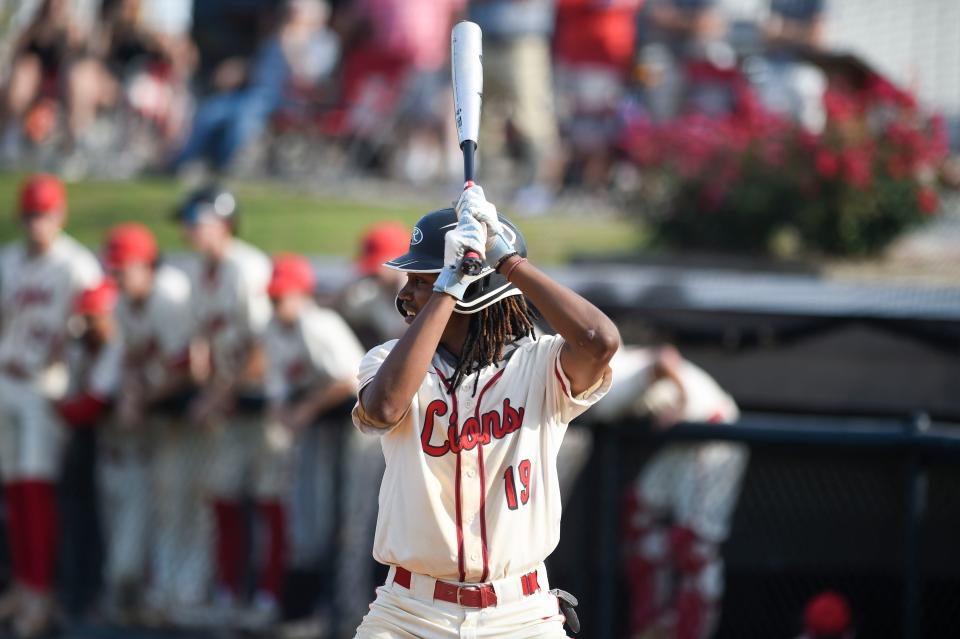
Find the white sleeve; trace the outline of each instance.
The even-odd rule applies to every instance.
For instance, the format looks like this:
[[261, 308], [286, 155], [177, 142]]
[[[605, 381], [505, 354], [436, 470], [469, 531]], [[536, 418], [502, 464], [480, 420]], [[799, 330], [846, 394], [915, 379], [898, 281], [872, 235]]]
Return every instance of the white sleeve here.
[[322, 371], [325, 377], [331, 380], [353, 379], [364, 356], [363, 349], [358, 339], [340, 315], [332, 311], [326, 311], [316, 317], [323, 320], [304, 324], [304, 338], [312, 361], [318, 370]]
[[103, 273], [100, 265], [92, 253], [84, 249], [77, 252], [71, 264], [71, 274], [73, 281], [73, 289], [75, 293], [79, 293], [85, 290], [93, 287], [99, 284], [103, 277]]
[[246, 269], [242, 282], [240, 292], [243, 317], [244, 331], [255, 338], [261, 336], [264, 332], [272, 314], [272, 308], [266, 290], [270, 276], [269, 267], [263, 268], [258, 264], [255, 269], [253, 265]]
[[191, 339], [194, 333], [196, 318], [190, 303], [190, 289], [185, 277], [183, 282], [176, 287], [169, 287], [157, 308], [157, 325], [155, 329], [160, 350], [165, 361], [171, 361], [187, 355]]
[[546, 407], [555, 411], [563, 424], [567, 424], [580, 415], [606, 395], [612, 384], [612, 373], [609, 368], [594, 387], [576, 397], [572, 395], [570, 381], [562, 367], [560, 357], [565, 341], [560, 335], [544, 336], [538, 339], [537, 351], [540, 360], [539, 365], [545, 368], [546, 382]]
[[612, 374], [612, 384], [608, 393], [599, 404], [591, 408], [589, 416], [592, 420], [609, 421], [633, 414], [638, 400], [652, 382], [656, 355], [652, 349], [622, 346], [610, 363]]
[[112, 398], [116, 393], [120, 383], [123, 352], [122, 340], [118, 337], [110, 341], [100, 352], [91, 370], [86, 391], [98, 399], [105, 400]]
[[[385, 360], [398, 340], [392, 340], [370, 350], [361, 360], [358, 376], [358, 389], [362, 389], [373, 380]], [[391, 427], [385, 428], [371, 420], [367, 415], [359, 399], [359, 390], [358, 399], [352, 412], [352, 419], [354, 424], [361, 432], [369, 434], [382, 435], [410, 419], [411, 411], [408, 411], [406, 417], [397, 424]]]
[[687, 400], [684, 418], [690, 421], [716, 423], [735, 423], [739, 418], [739, 410], [734, 400], [719, 384], [716, 380], [705, 371], [689, 361], [685, 361], [681, 373], [681, 378], [684, 384]]

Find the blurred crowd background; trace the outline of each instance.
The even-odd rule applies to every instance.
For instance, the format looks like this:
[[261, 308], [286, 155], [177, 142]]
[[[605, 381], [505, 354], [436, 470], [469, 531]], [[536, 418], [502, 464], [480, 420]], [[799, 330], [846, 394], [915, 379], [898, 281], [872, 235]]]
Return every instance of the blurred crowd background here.
[[932, 156], [942, 155], [950, 130], [957, 144], [960, 100], [951, 27], [957, 15], [949, 2], [885, 7], [858, 1], [829, 4], [819, 0], [612, 0], [456, 0], [422, 3], [385, 0], [224, 1], [154, 0], [9, 0], [1, 5], [5, 66], [0, 151], [8, 166], [54, 169], [70, 177], [127, 177], [141, 173], [274, 175], [311, 180], [367, 173], [419, 184], [455, 179], [460, 167], [452, 127], [448, 64], [450, 26], [467, 17], [484, 29], [485, 97], [481, 150], [486, 180], [512, 187], [515, 210], [543, 214], [565, 187], [632, 195], [648, 130], [681, 117], [686, 129], [697, 129], [694, 116], [750, 122], [758, 108], [818, 136], [852, 102], [893, 104], [939, 114]]
[[[4, 451], [6, 553], [0, 552], [0, 625], [21, 637], [233, 636], [350, 637], [384, 571], [369, 558], [382, 454], [349, 426], [352, 368], [359, 353], [405, 329], [393, 301], [401, 281], [378, 264], [405, 249], [414, 207], [447, 203], [462, 179], [449, 79], [450, 28], [458, 19], [473, 19], [483, 30], [485, 80], [479, 176], [500, 209], [518, 218], [535, 253], [556, 243], [596, 254], [556, 273], [616, 317], [626, 344], [615, 365], [619, 385], [594, 416], [570, 429], [561, 458], [566, 527], [550, 573], [582, 598], [587, 638], [951, 637], [960, 626], [951, 533], [959, 520], [956, 503], [957, 371], [956, 241], [960, 238], [960, 3], [942, 0], [0, 0], [0, 205], [11, 211], [0, 270], [0, 434], [24, 427], [9, 406], [33, 405], [58, 427], [37, 437], [44, 481], [19, 481], [10, 445]], [[37, 285], [17, 258], [21, 245], [68, 254], [57, 273], [57, 314], [46, 327], [71, 347], [19, 367], [36, 319], [16, 291]], [[246, 340], [228, 393], [205, 364], [218, 358], [209, 285], [234, 256], [249, 296], [236, 303]], [[937, 249], [938, 289], [830, 282], [811, 275], [830, 259], [921, 260]], [[123, 344], [130, 308], [162, 293], [155, 343], [142, 351]], [[277, 366], [276, 323], [312, 327], [301, 360]], [[57, 395], [23, 381], [48, 363], [67, 364], [70, 391]], [[354, 231], [348, 200], [377, 201], [376, 217], [404, 219]], [[596, 237], [598, 228], [620, 236], [626, 219], [652, 255]], [[268, 257], [255, 246], [280, 252], [294, 247], [312, 255]], [[210, 422], [229, 423], [236, 440], [224, 441]], [[315, 247], [336, 245], [337, 264]], [[309, 194], [291, 204], [287, 187]]]

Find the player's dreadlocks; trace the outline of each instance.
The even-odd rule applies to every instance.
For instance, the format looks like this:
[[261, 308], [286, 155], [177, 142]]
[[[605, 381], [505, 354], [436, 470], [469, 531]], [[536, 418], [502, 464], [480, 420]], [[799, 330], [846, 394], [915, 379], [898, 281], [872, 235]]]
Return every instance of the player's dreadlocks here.
[[[516, 295], [506, 298], [470, 316], [469, 330], [462, 349], [458, 364], [452, 378], [452, 388], [458, 388], [462, 381], [469, 375], [499, 361], [503, 355], [504, 348], [509, 344], [524, 337], [533, 336], [535, 317], [524, 296]], [[479, 380], [479, 374], [474, 384], [474, 393], [476, 393]]]

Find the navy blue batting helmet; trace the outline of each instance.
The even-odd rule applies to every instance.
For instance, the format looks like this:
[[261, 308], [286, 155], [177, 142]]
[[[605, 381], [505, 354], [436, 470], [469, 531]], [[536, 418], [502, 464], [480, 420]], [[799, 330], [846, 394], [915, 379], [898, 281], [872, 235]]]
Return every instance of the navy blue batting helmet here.
[[[444, 246], [446, 233], [457, 226], [458, 218], [454, 208], [445, 208], [424, 215], [416, 224], [412, 232], [408, 252], [385, 263], [386, 267], [409, 273], [438, 273], [444, 268]], [[462, 301], [457, 302], [454, 311], [465, 315], [475, 313], [509, 296], [523, 293], [493, 269], [485, 266], [481, 273], [482, 277], [468, 287]], [[498, 214], [501, 223], [516, 236], [514, 245], [518, 253], [524, 257], [528, 254], [525, 241], [519, 230], [511, 221], [502, 215]]]

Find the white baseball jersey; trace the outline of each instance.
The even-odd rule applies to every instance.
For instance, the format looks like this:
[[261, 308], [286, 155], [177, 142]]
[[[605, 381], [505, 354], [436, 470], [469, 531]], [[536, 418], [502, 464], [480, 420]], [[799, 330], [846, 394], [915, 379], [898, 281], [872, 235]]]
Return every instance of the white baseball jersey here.
[[123, 353], [122, 341], [116, 337], [101, 347], [95, 354], [91, 354], [80, 340], [73, 340], [68, 343], [66, 356], [69, 378], [69, 386], [66, 394], [67, 398], [88, 394], [102, 401], [107, 401], [114, 396], [120, 383]]
[[[564, 341], [560, 336], [543, 336], [536, 340], [522, 339], [500, 364], [482, 370], [474, 393], [474, 373], [453, 393], [448, 386], [456, 363], [446, 351], [437, 352], [405, 418], [389, 431], [378, 430], [367, 420], [359, 401], [353, 411], [354, 424], [363, 431], [381, 434], [386, 467], [379, 498], [379, 510], [373, 554], [380, 563], [398, 565], [411, 571], [440, 579], [464, 582], [485, 582], [525, 573], [539, 566], [558, 544], [560, 528], [561, 504], [556, 459], [568, 423], [598, 401], [610, 386], [610, 374], [587, 397], [571, 397], [570, 384], [558, 361]], [[362, 360], [359, 376], [360, 388], [369, 383], [396, 343], [396, 339], [371, 350]]]
[[124, 367], [141, 375], [152, 385], [164, 384], [171, 367], [188, 356], [189, 343], [193, 330], [190, 309], [190, 284], [187, 275], [179, 269], [168, 265], [162, 265], [156, 270], [152, 291], [141, 304], [134, 305], [127, 297], [120, 295], [115, 314], [124, 344]]
[[288, 400], [293, 394], [324, 383], [353, 378], [363, 356], [363, 350], [358, 340], [341, 316], [334, 311], [320, 308], [311, 302], [304, 310], [296, 323], [290, 327], [273, 318], [268, 325], [264, 340], [267, 360], [266, 395], [269, 400], [280, 402]]
[[250, 342], [262, 334], [271, 315], [271, 307], [266, 291], [272, 269], [270, 260], [262, 251], [239, 239], [232, 239], [223, 261], [214, 265], [198, 260], [193, 266], [191, 275], [193, 298], [191, 304], [194, 311], [197, 333], [209, 339], [214, 375], [235, 375], [242, 371]]
[[[643, 413], [656, 413], [661, 409], [680, 403], [680, 393], [673, 381], [668, 379], [654, 380], [655, 350], [646, 348], [624, 347], [619, 350], [610, 363], [615, 381], [603, 403], [591, 412], [591, 418], [605, 420], [616, 419], [628, 414]], [[739, 413], [736, 403], [709, 374], [687, 360], [682, 360], [679, 375], [684, 384], [686, 400], [682, 419], [693, 422], [733, 422], [738, 419]]]
[[22, 369], [32, 380], [37, 381], [52, 364], [62, 360], [68, 318], [71, 313], [75, 297], [82, 291], [99, 283], [102, 276], [101, 268], [92, 253], [68, 235], [61, 234], [44, 254], [32, 257], [21, 241], [4, 248], [0, 256], [0, 353], [0, 368], [12, 366]]

